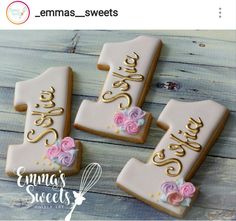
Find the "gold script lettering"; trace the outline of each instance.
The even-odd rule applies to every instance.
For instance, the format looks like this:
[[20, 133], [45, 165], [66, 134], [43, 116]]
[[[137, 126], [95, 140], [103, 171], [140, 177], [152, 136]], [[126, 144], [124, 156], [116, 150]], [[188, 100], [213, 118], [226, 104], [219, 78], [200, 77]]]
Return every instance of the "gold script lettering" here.
[[120, 103], [119, 108], [122, 109], [122, 110], [127, 108], [130, 107], [132, 100], [131, 96], [127, 93], [120, 93], [116, 95], [112, 96], [114, 97], [107, 98], [104, 96], [108, 95], [112, 95], [112, 92], [111, 91], [107, 91], [103, 94], [102, 99], [102, 101], [105, 103], [109, 103], [121, 98], [125, 98], [127, 100], [127, 104], [125, 105], [122, 103]]
[[[40, 115], [40, 118], [34, 121], [35, 125], [37, 126], [48, 127], [52, 125], [53, 124], [53, 120], [48, 116], [58, 116], [62, 114], [63, 114], [64, 110], [63, 108], [54, 108], [46, 112], [34, 111], [33, 110], [32, 115]], [[46, 120], [46, 124], [45, 122]]]
[[56, 130], [52, 128], [49, 128], [47, 129], [39, 134], [39, 135], [34, 138], [30, 138], [30, 136], [35, 134], [35, 130], [33, 129], [28, 132], [27, 137], [28, 142], [33, 143], [35, 143], [39, 141], [45, 136], [51, 133], [53, 136], [53, 142], [51, 142], [50, 145], [48, 139], [46, 139], [44, 144], [46, 147], [50, 146], [54, 144], [58, 138], [58, 134]]
[[[61, 115], [64, 113], [64, 109], [60, 107], [55, 107], [55, 102], [53, 101], [54, 97], [55, 89], [51, 86], [48, 91], [41, 91], [41, 94], [39, 99], [42, 103], [43, 105], [42, 106], [43, 108], [47, 108], [47, 111], [37, 111], [33, 110], [31, 114], [34, 116], [38, 116], [39, 118], [34, 121], [34, 125], [39, 126], [43, 127], [42, 128], [48, 128], [35, 137], [36, 138], [32, 138], [32, 135], [35, 135], [36, 131], [32, 128], [27, 134], [27, 141], [31, 143], [35, 143], [39, 141], [47, 135], [52, 134], [53, 136], [53, 142], [48, 143], [50, 142], [46, 138], [44, 145], [47, 147], [54, 144], [58, 138], [58, 133], [55, 128], [50, 128], [49, 129], [48, 127], [52, 126], [54, 122], [52, 117]], [[36, 104], [33, 107], [38, 108], [42, 105]], [[49, 111], [48, 108], [52, 108]]]
[[130, 85], [125, 81], [129, 81], [142, 82], [144, 79], [143, 75], [139, 74], [130, 74], [126, 76], [125, 76], [121, 74], [119, 74], [115, 72], [112, 72], [113, 76], [123, 79], [119, 81], [115, 81], [112, 86], [115, 88], [117, 88], [121, 87], [121, 91], [127, 91], [130, 87]]
[[[121, 91], [127, 91], [130, 89], [130, 85], [127, 81], [140, 82], [144, 81], [144, 77], [142, 74], [138, 74], [136, 69], [138, 58], [139, 60], [139, 55], [135, 52], [134, 51], [132, 55], [126, 55], [126, 57], [123, 63], [124, 67], [118, 67], [119, 72], [120, 70], [124, 71], [127, 75], [121, 74], [122, 73], [112, 72], [113, 76], [121, 79], [114, 82], [112, 85], [113, 88], [120, 88]], [[106, 91], [102, 96], [102, 101], [105, 103], [109, 103], [114, 101], [119, 98], [126, 98], [127, 100], [127, 105], [120, 104], [119, 108], [123, 110], [131, 106], [132, 100], [130, 94], [126, 93], [121, 93], [117, 94], [110, 98], [106, 98], [105, 96], [109, 94], [110, 96], [112, 93], [112, 91]]]
[[[152, 159], [153, 164], [160, 167], [171, 164], [176, 164], [178, 166], [177, 168], [173, 166], [168, 166], [166, 170], [166, 174], [169, 176], [173, 177], [178, 176], [181, 172], [183, 167], [181, 161], [175, 158], [171, 158], [164, 160], [162, 159], [165, 159], [164, 149], [163, 149], [159, 152], [155, 153]], [[158, 161], [161, 160], [163, 161]], [[176, 173], [173, 173], [174, 172]]]
[[44, 102], [48, 102], [46, 105], [45, 103], [43, 107], [47, 108], [51, 108], [55, 106], [55, 104], [52, 100], [54, 99], [54, 95], [55, 89], [52, 87], [50, 87], [49, 91], [41, 91], [40, 100], [40, 101]]
[[185, 147], [197, 152], [200, 152], [202, 147], [200, 147], [202, 146], [198, 143], [191, 140], [197, 140], [198, 133], [200, 132], [200, 128], [203, 127], [203, 123], [200, 117], [196, 120], [190, 117], [186, 127], [189, 130], [186, 132], [181, 131], [183, 130], [179, 130], [179, 134], [182, 134], [183, 136], [186, 140], [179, 138], [173, 134], [170, 135], [170, 138], [177, 142], [177, 144], [171, 144], [167, 147], [171, 150], [177, 150], [175, 153], [175, 155], [180, 156], [182, 156], [181, 157], [185, 155], [185, 152], [184, 147]]
[[[181, 157], [185, 156], [186, 152], [185, 148], [188, 148], [196, 152], [200, 152], [202, 147], [199, 143], [195, 142], [196, 141], [198, 137], [198, 133], [200, 132], [200, 128], [203, 127], [203, 123], [200, 117], [196, 120], [190, 117], [186, 127], [188, 131], [183, 132], [182, 130], [179, 130], [178, 133], [183, 135], [183, 136], [186, 140], [180, 138], [171, 133], [170, 136], [171, 139], [177, 142], [176, 144], [169, 144], [168, 146], [169, 150], [175, 151], [175, 155]], [[159, 166], [166, 166], [166, 165], [175, 163], [178, 166], [177, 170], [176, 168], [172, 166], [168, 166], [166, 170], [166, 174], [169, 176], [177, 176], [181, 173], [183, 166], [180, 160], [179, 160], [175, 158], [171, 158], [165, 159], [164, 149], [160, 150], [162, 151], [156, 152], [153, 156], [152, 161], [154, 165]], [[177, 173], [173, 173], [176, 169]]]

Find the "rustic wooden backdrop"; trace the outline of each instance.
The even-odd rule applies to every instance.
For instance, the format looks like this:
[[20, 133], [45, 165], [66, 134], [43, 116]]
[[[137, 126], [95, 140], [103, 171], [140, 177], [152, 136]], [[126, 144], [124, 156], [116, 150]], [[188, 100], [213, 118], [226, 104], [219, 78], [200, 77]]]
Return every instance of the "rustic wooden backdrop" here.
[[[141, 34], [153, 35], [161, 38], [164, 45], [154, 78], [143, 109], [153, 113], [154, 117], [158, 116], [167, 102], [172, 98], [185, 101], [195, 101], [207, 99], [212, 99], [228, 107], [231, 112], [227, 125], [198, 172], [194, 177], [193, 182], [201, 187], [201, 194], [186, 218], [191, 219], [236, 219], [236, 80], [236, 35], [234, 31], [0, 31], [0, 135], [1, 145], [0, 162], [0, 219], [63, 219], [68, 212], [68, 207], [57, 208], [53, 205], [31, 204], [26, 191], [16, 186], [16, 179], [7, 177], [4, 173], [7, 149], [9, 144], [22, 144], [25, 119], [25, 113], [20, 114], [14, 111], [13, 106], [14, 87], [16, 82], [34, 78], [51, 66], [72, 66], [74, 73], [74, 83], [72, 121], [82, 100], [86, 99], [95, 100], [101, 89], [107, 73], [96, 70], [96, 64], [99, 54], [104, 43], [129, 40]], [[87, 199], [81, 207], [77, 207], [72, 219], [174, 219], [152, 208], [124, 193], [115, 186], [115, 180], [125, 163], [133, 156], [145, 162], [164, 133], [156, 125], [154, 119], [147, 142], [143, 145], [139, 145], [107, 139], [73, 129], [70, 135], [83, 141], [84, 149], [83, 166], [91, 162], [99, 162], [103, 168], [103, 175], [98, 184], [86, 195]], [[67, 187], [69, 191], [79, 189], [81, 172], [79, 175], [67, 178]], [[49, 187], [39, 186], [38, 191], [51, 191]]]

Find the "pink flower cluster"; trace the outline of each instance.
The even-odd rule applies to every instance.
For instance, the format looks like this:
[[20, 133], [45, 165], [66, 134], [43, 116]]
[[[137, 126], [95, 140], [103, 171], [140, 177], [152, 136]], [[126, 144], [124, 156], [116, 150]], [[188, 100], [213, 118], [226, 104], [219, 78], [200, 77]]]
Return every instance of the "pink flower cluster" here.
[[69, 137], [66, 137], [60, 141], [57, 141], [56, 144], [55, 144], [48, 149], [46, 154], [47, 158], [56, 163], [63, 166], [69, 167], [74, 163], [76, 151], [75, 142], [73, 138]]
[[137, 134], [140, 130], [141, 126], [144, 124], [145, 112], [140, 109], [139, 107], [133, 106], [126, 110], [119, 112], [117, 112], [114, 116], [114, 122], [119, 129], [123, 132], [125, 132], [132, 135], [133, 134]]
[[179, 206], [180, 205], [185, 206], [189, 206], [191, 201], [191, 199], [196, 191], [196, 190], [195, 186], [192, 183], [188, 182], [184, 182], [183, 180], [179, 180], [175, 182], [169, 181], [171, 182], [166, 182], [161, 185], [162, 194], [161, 196], [161, 200], [175, 206]]

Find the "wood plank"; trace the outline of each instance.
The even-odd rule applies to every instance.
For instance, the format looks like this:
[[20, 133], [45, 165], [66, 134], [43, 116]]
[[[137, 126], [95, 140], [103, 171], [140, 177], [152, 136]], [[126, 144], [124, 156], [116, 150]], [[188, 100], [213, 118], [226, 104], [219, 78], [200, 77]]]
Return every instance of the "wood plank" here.
[[[89, 192], [85, 194], [86, 200], [80, 207], [76, 207], [72, 217], [73, 220], [80, 219], [98, 219], [102, 220], [107, 219], [132, 219], [139, 220], [143, 219], [166, 220], [164, 219], [172, 220], [173, 218], [156, 210], [137, 200], [123, 197], [99, 194]], [[26, 219], [39, 219], [55, 220], [62, 219], [65, 217], [69, 210], [68, 206], [63, 206], [60, 204], [55, 205], [44, 203], [39, 203], [31, 204], [29, 196], [24, 189], [18, 188], [15, 183], [6, 181], [0, 181], [1, 194], [0, 201], [1, 206], [0, 211], [2, 219]], [[194, 206], [187, 215], [186, 219], [203, 219], [201, 220], [210, 219], [234, 219], [236, 215], [236, 212], [232, 210], [226, 210], [208, 209]], [[34, 191], [41, 194], [43, 192], [48, 193], [54, 193], [50, 187], [41, 186], [37, 186]], [[72, 196], [72, 190], [64, 188], [64, 191], [68, 191]]]
[[[235, 210], [236, 200], [235, 194], [236, 172], [236, 159], [231, 159], [208, 156], [195, 176], [192, 181], [194, 183], [199, 187], [200, 185], [201, 193], [195, 205], [207, 208]], [[119, 189], [115, 186], [115, 182], [118, 175], [125, 164], [130, 158], [134, 157], [144, 162], [148, 159], [152, 152], [152, 150], [121, 145], [117, 145], [105, 143], [82, 141], [84, 153], [83, 156], [83, 167], [92, 162], [98, 162], [103, 167], [103, 174], [100, 181], [93, 189], [94, 192], [122, 196], [131, 197]], [[0, 132], [1, 145], [0, 164], [0, 180], [14, 180], [14, 178], [7, 177], [4, 173], [6, 153], [8, 144], [18, 143], [22, 143], [23, 137], [22, 133]], [[81, 173], [77, 175], [70, 177], [67, 182], [67, 188], [78, 188], [78, 180], [80, 179]]]
[[[155, 31], [149, 31], [147, 34], [152, 36], [156, 36], [162, 40], [164, 44], [161, 53], [160, 61], [180, 62], [183, 63], [199, 64], [219, 66], [232, 67], [236, 67], [235, 59], [236, 55], [235, 46], [235, 41], [236, 39], [235, 34], [232, 33], [232, 37], [234, 35], [233, 41], [228, 41], [224, 39], [216, 40], [211, 38], [214, 34], [214, 32], [205, 32], [203, 36], [191, 36], [185, 31], [183, 35], [177, 35], [170, 33], [162, 31], [161, 32]], [[103, 44], [107, 42], [116, 42], [129, 40], [146, 33], [142, 31], [93, 31], [79, 31], [80, 38], [78, 47], [76, 49], [76, 53], [81, 53], [95, 55], [99, 55], [101, 51]], [[222, 31], [222, 36], [227, 35], [227, 30], [226, 32]]]
[[8, 31], [0, 31], [0, 47], [8, 48], [27, 49], [39, 50], [52, 51], [69, 52], [73, 52], [79, 39], [79, 37], [76, 31], [65, 31], [67, 30], [62, 31], [56, 30], [58, 31], [45, 31], [28, 31], [20, 30], [22, 31], [13, 30], [15, 31], [12, 30]]
[[[236, 110], [235, 101], [236, 103], [236, 81], [235, 68], [230, 68], [206, 66], [192, 65], [179, 63], [163, 62], [159, 62], [158, 67], [154, 76], [151, 87], [145, 101], [150, 102], [165, 104], [172, 98], [190, 101], [195, 101], [209, 99], [214, 100], [226, 106], [231, 110]], [[19, 81], [34, 78], [51, 66], [60, 66], [64, 65], [72, 67], [75, 73], [74, 78], [74, 94], [90, 96], [98, 96], [104, 83], [106, 76], [106, 72], [96, 70], [97, 56], [92, 56], [60, 53], [39, 51], [20, 50], [10, 49], [7, 50], [0, 48], [0, 59], [2, 64], [0, 68], [0, 87], [14, 87], [16, 82]], [[167, 82], [172, 82], [176, 84], [176, 89], [168, 90], [163, 85]]]
[[[196, 37], [209, 39], [220, 40], [236, 42], [236, 35], [235, 31], [231, 30], [145, 30], [144, 33], [153, 35], [154, 34], [164, 36], [177, 36], [193, 38]], [[143, 31], [141, 30], [127, 30], [127, 31], [135, 33], [139, 33]]]
[[235, 50], [233, 50], [235, 46], [236, 36], [235, 31], [186, 31], [154, 30], [147, 31], [141, 30], [117, 31], [50, 31], [0, 31], [0, 47], [13, 48], [24, 48], [38, 50], [47, 50], [56, 51], [94, 54], [99, 55], [103, 44], [106, 42], [115, 41], [122, 41], [133, 38], [139, 35], [151, 35], [160, 37], [165, 44], [161, 56], [161, 60], [166, 61], [193, 63], [213, 65], [230, 66], [235, 65], [234, 58], [235, 60]]
[[[11, 88], [0, 88], [0, 130], [5, 130], [17, 132], [23, 132], [25, 123], [25, 113], [15, 112], [13, 108], [12, 101], [13, 103], [14, 90]], [[232, 158], [236, 158], [236, 129], [234, 125], [236, 124], [236, 112], [232, 112], [227, 123], [225, 128], [214, 146], [208, 155], [215, 156], [225, 157]], [[93, 135], [88, 133], [76, 130], [72, 127], [71, 135], [76, 138], [87, 141], [91, 141], [95, 142], [106, 143], [119, 144], [127, 146], [132, 146], [151, 149], [155, 147], [158, 142], [164, 134], [162, 130], [156, 126], [156, 120], [153, 120], [152, 126], [146, 142], [144, 145], [140, 144], [134, 144], [105, 138], [98, 136]], [[73, 95], [72, 109], [71, 124], [72, 125], [81, 102], [84, 99], [94, 100], [94, 97], [88, 97]], [[165, 106], [161, 104], [149, 103], [144, 103], [143, 109], [152, 113], [155, 118], [157, 118]]]

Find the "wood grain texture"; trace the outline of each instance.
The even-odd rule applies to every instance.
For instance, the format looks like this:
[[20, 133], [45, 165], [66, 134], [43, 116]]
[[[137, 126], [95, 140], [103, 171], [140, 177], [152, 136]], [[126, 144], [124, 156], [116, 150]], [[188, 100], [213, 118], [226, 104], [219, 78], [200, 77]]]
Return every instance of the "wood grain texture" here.
[[[154, 36], [160, 38], [163, 42], [163, 46], [160, 59], [162, 61], [176, 62], [183, 63], [198, 64], [214, 66], [236, 67], [235, 60], [236, 52], [234, 47], [235, 41], [230, 41], [222, 39], [220, 40], [211, 39], [201, 36], [202, 37], [194, 36], [188, 36], [187, 32], [185, 32], [186, 36], [172, 35], [167, 35], [162, 32], [157, 32], [153, 31], [148, 33], [149, 35]], [[80, 44], [78, 48], [77, 46], [76, 52], [94, 55], [99, 55], [103, 44], [107, 42], [116, 42], [121, 41], [130, 40], [142, 34], [146, 34], [145, 32], [123, 31], [80, 31]]]
[[[51, 66], [71, 66], [74, 72], [74, 82], [72, 116], [72, 123], [82, 99], [96, 100], [106, 77], [106, 72], [96, 70], [96, 63], [104, 42], [129, 40], [141, 34], [153, 35], [162, 38], [164, 45], [160, 60], [147, 97], [143, 106], [144, 110], [152, 112], [156, 119], [170, 98], [186, 101], [195, 101], [207, 99], [212, 99], [226, 106], [231, 110], [230, 117], [223, 132], [210, 152], [208, 157], [194, 177], [193, 182], [200, 186], [201, 194], [188, 214], [186, 219], [236, 219], [236, 194], [235, 190], [236, 176], [236, 87], [236, 68], [235, 31], [135, 31], [0, 31], [0, 138], [1, 142], [0, 163], [0, 218], [5, 219], [54, 219], [63, 219], [69, 208], [40, 208], [38, 204], [34, 205], [30, 204], [25, 192], [16, 187], [15, 178], [9, 178], [4, 173], [7, 148], [9, 144], [18, 144], [22, 142], [25, 120], [25, 113], [16, 113], [12, 107], [15, 82], [34, 78]], [[73, 213], [73, 219], [173, 219], [168, 216], [155, 210], [121, 191], [115, 185], [116, 178], [125, 163], [132, 157], [136, 158], [145, 162], [164, 133], [156, 125], [154, 119], [147, 141], [144, 145], [140, 145], [108, 139], [72, 129], [71, 136], [81, 140], [84, 146], [84, 152], [83, 167], [91, 162], [97, 162], [101, 164], [104, 172], [102, 178], [87, 196], [87, 201]], [[78, 189], [81, 173], [67, 179], [67, 185], [68, 191]], [[40, 185], [36, 190], [50, 192], [51, 189]], [[176, 88], [168, 89], [168, 82], [174, 83]]]
[[34, 50], [55, 51], [60, 52], [66, 52], [70, 53], [74, 51], [74, 47], [75, 48], [79, 38], [78, 32], [74, 31], [40, 31], [36, 32], [28, 31], [15, 31], [11, 30], [9, 31], [0, 31], [0, 47], [4, 47], [6, 51], [8, 47], [9, 48], [23, 49]]
[[[134, 199], [128, 199], [130, 198], [94, 193], [88, 193], [85, 195], [86, 199], [81, 206], [76, 208], [72, 216], [72, 220], [79, 219], [79, 220], [88, 219], [92, 220], [95, 219], [106, 220], [117, 219], [123, 219], [127, 220], [132, 219], [146, 220], [148, 219], [157, 220], [157, 216], [159, 220], [172, 220], [173, 218], [157, 211], [143, 203]], [[0, 181], [0, 187], [3, 192], [0, 198], [0, 205], [1, 203], [0, 211], [2, 219], [32, 220], [32, 217], [37, 217], [40, 213], [40, 219], [55, 220], [61, 220], [65, 217], [69, 210], [68, 206], [61, 206], [58, 208], [54, 205], [49, 205], [46, 203], [41, 204], [40, 206], [36, 203], [32, 204], [30, 203], [31, 199], [28, 194], [25, 193], [24, 189], [16, 188], [16, 184], [6, 181]], [[186, 219], [195, 219], [197, 216], [199, 220], [213, 219], [234, 219], [236, 216], [236, 210], [225, 210], [209, 209], [198, 207], [193, 207], [190, 214], [188, 212]], [[39, 187], [34, 190], [40, 193], [44, 192], [49, 193], [54, 193], [51, 188], [43, 186]], [[68, 191], [72, 195], [72, 190], [68, 189], [64, 189], [64, 191]], [[103, 217], [105, 213], [107, 216]], [[107, 214], [108, 210], [110, 214]]]
[[[236, 94], [235, 85], [236, 83], [235, 68], [216, 67], [208, 66], [202, 66], [190, 64], [159, 62], [156, 72], [154, 75], [150, 90], [145, 100], [147, 102], [166, 104], [171, 99], [179, 99], [189, 101], [196, 101], [200, 100], [211, 99], [223, 104], [231, 110], [236, 110]], [[12, 49], [7, 50], [0, 48], [0, 57], [2, 64], [0, 67], [0, 87], [14, 87], [16, 82], [36, 77], [51, 66], [62, 66], [64, 65], [71, 66], [75, 74], [74, 77], [74, 94], [89, 96], [98, 96], [102, 88], [106, 76], [106, 72], [96, 70], [97, 57], [86, 55], [64, 53], [60, 53], [44, 51], [35, 51]], [[167, 82], [174, 82], [177, 86], [176, 90], [168, 90], [162, 86]]]

